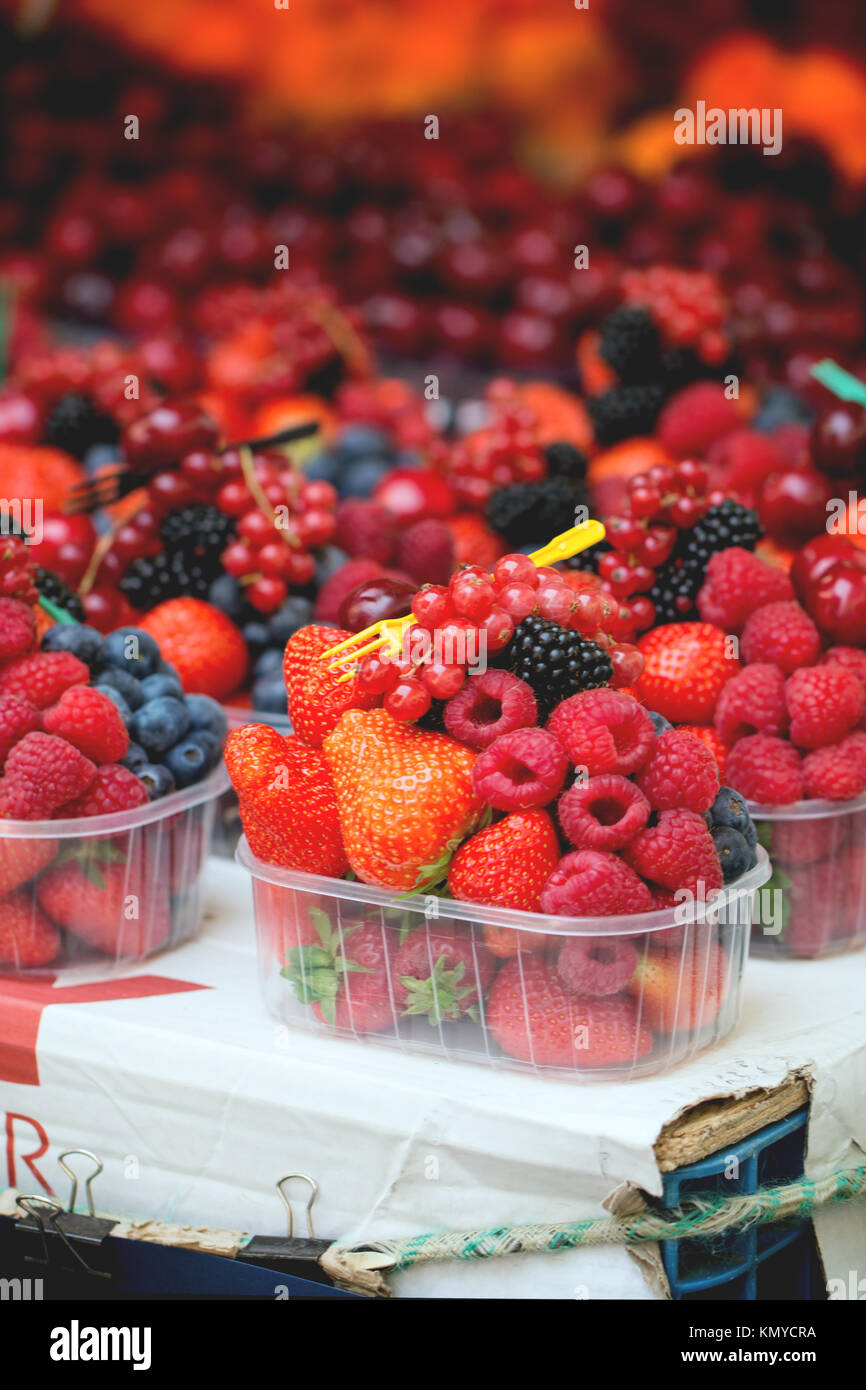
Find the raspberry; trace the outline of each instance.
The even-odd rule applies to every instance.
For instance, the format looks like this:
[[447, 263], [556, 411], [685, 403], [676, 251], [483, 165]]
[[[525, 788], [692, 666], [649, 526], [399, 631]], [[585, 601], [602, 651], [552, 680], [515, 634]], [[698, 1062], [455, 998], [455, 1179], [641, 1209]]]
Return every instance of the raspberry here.
[[396, 520], [379, 504], [369, 499], [351, 498], [341, 501], [336, 510], [336, 533], [339, 538], [340, 547], [353, 559], [362, 558], [372, 560], [383, 566], [388, 565], [394, 557], [397, 535]]
[[4, 765], [9, 753], [18, 741], [26, 735], [40, 729], [40, 715], [33, 705], [26, 700], [14, 695], [1, 695], [0, 700], [0, 769]]
[[397, 567], [418, 583], [447, 584], [455, 565], [454, 546], [450, 529], [442, 520], [431, 518], [414, 522], [399, 536]]
[[574, 765], [585, 769], [590, 776], [611, 772], [627, 775], [636, 771], [646, 763], [656, 743], [656, 736], [648, 711], [633, 697], [622, 692], [606, 689], [580, 692], [559, 704], [550, 717], [547, 727], [557, 738]]
[[64, 691], [74, 685], [86, 685], [90, 678], [88, 667], [69, 652], [39, 652], [15, 661], [0, 673], [0, 695], [11, 694], [28, 701], [39, 710], [45, 709], [57, 702]]
[[60, 814], [64, 817], [87, 817], [109, 814], [133, 808], [148, 802], [148, 793], [144, 783], [126, 768], [118, 764], [106, 764], [97, 768], [95, 778], [84, 795], [62, 807]]
[[534, 726], [537, 722], [537, 702], [530, 686], [509, 672], [490, 668], [481, 674], [468, 679], [462, 689], [445, 706], [443, 717], [446, 729], [455, 738], [477, 749], [485, 748], [502, 735], [520, 728]]
[[714, 724], [718, 733], [728, 746], [742, 738], [755, 733], [764, 733], [774, 736], [786, 733], [789, 721], [784, 692], [786, 678], [777, 665], [757, 662], [740, 671], [729, 680], [720, 693], [714, 717]]
[[360, 558], [349, 561], [327, 579], [319, 591], [314, 610], [315, 619], [319, 623], [336, 623], [342, 603], [349, 593], [360, 584], [383, 576], [383, 567], [373, 559]]
[[637, 963], [637, 952], [633, 944], [626, 938], [610, 936], [587, 937], [573, 936], [567, 939], [557, 960], [557, 971], [569, 992], [578, 995], [601, 996], [615, 994], [626, 988], [634, 974]]
[[785, 683], [784, 695], [791, 722], [790, 737], [793, 743], [802, 748], [813, 749], [839, 742], [860, 720], [866, 701], [866, 689], [853, 672], [838, 664], [796, 670]]
[[752, 495], [767, 476], [774, 472], [782, 472], [785, 467], [785, 456], [775, 440], [764, 433], [747, 429], [736, 429], [715, 442], [707, 453], [706, 462], [709, 472], [709, 490], [719, 488], [728, 493]]
[[794, 590], [788, 575], [783, 571], [768, 564], [750, 551], [741, 547], [733, 546], [713, 554], [707, 566], [705, 580], [697, 595], [697, 605], [702, 621], [713, 623], [730, 633], [739, 634], [751, 612], [770, 603], [794, 600]]
[[581, 850], [565, 856], [549, 879], [541, 896], [541, 910], [550, 915], [577, 916], [602, 916], [625, 915], [652, 910], [652, 900], [649, 890], [633, 870], [616, 854], [592, 850]]
[[568, 762], [565, 752], [552, 734], [538, 728], [521, 728], [500, 736], [478, 756], [473, 769], [473, 787], [475, 794], [485, 802], [499, 810], [511, 811], [547, 804], [560, 792], [568, 769]]
[[82, 795], [93, 782], [96, 772], [96, 766], [71, 744], [58, 737], [39, 732], [34, 732], [25, 736], [12, 750], [7, 759], [4, 776], [0, 786], [0, 817], [31, 820], [49, 817], [55, 810]]
[[800, 667], [812, 665], [817, 659], [820, 651], [820, 638], [814, 623], [802, 607], [794, 601], [771, 602], [755, 611], [747, 619], [742, 632], [740, 647], [743, 663], [772, 662], [779, 666], [787, 675]]
[[676, 393], [662, 409], [656, 427], [656, 435], [669, 453], [678, 458], [695, 453], [704, 455], [713, 443], [735, 429], [740, 422], [739, 412], [734, 402], [727, 398], [723, 387], [711, 382], [697, 382]]
[[677, 726], [681, 732], [687, 732], [700, 739], [712, 753], [717, 763], [720, 779], [724, 780], [729, 749], [728, 743], [724, 741], [715, 728], [710, 726], [681, 724]]
[[712, 837], [703, 817], [688, 809], [670, 809], [661, 811], [656, 825], [645, 828], [624, 851], [624, 859], [643, 877], [664, 888], [675, 890], [686, 890], [695, 895], [711, 893], [723, 886], [723, 875]]
[[36, 638], [36, 622], [34, 612], [32, 607], [16, 598], [0, 597], [0, 665], [22, 657], [32, 650]]
[[830, 648], [822, 655], [821, 664], [839, 665], [853, 672], [866, 689], [866, 652], [856, 647], [844, 646], [835, 646]]
[[802, 819], [792, 817], [768, 823], [770, 827], [770, 842], [767, 847], [773, 864], [793, 867], [804, 866], [826, 859], [840, 856], [848, 840], [853, 817], [846, 815], [833, 815], [820, 818], [811, 815]]
[[83, 685], [71, 687], [64, 692], [57, 704], [43, 713], [44, 732], [64, 738], [96, 763], [113, 763], [123, 757], [129, 744], [129, 736], [116, 705], [100, 690]]
[[738, 740], [729, 753], [726, 774], [728, 783], [750, 801], [766, 805], [786, 805], [801, 799], [803, 795], [803, 777], [799, 754], [794, 746], [785, 739], [764, 734], [755, 734]]
[[578, 849], [616, 850], [622, 848], [646, 825], [650, 811], [650, 805], [641, 790], [628, 779], [616, 774], [593, 776], [586, 781], [578, 782], [563, 794], [559, 801], [557, 809], [561, 826], [570, 843]]
[[851, 745], [847, 739], [841, 743], [820, 747], [808, 753], [803, 760], [803, 779], [806, 797], [838, 801], [854, 798], [866, 791], [866, 757], [860, 745]]
[[719, 789], [719, 771], [714, 756], [701, 740], [688, 733], [674, 729], [663, 732], [659, 737], [650, 759], [637, 778], [637, 784], [654, 810], [671, 810], [683, 808], [699, 813], [707, 811], [714, 801]]

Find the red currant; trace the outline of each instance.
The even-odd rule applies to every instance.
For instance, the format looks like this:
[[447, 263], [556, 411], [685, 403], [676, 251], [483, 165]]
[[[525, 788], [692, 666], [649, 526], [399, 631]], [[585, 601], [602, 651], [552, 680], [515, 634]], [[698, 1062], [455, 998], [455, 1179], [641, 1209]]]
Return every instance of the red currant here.
[[417, 592], [412, 601], [412, 611], [418, 622], [429, 630], [439, 627], [455, 614], [451, 604], [449, 589], [438, 585], [427, 585]]
[[233, 479], [221, 486], [216, 497], [216, 505], [224, 514], [234, 517], [241, 517], [248, 511], [250, 504], [250, 495], [245, 482], [241, 479]]
[[250, 573], [256, 568], [256, 557], [250, 547], [240, 542], [232, 542], [226, 548], [221, 557], [223, 567], [228, 574], [237, 578]]
[[245, 597], [252, 606], [262, 613], [274, 613], [281, 607], [288, 594], [287, 584], [281, 579], [269, 576], [264, 576], [250, 583], [245, 590]]
[[398, 678], [398, 670], [393, 662], [374, 653], [364, 658], [359, 667], [357, 679], [360, 688], [369, 693], [378, 694], [390, 689], [396, 682]]
[[257, 546], [262, 545], [273, 539], [275, 530], [273, 521], [260, 510], [256, 508], [245, 513], [239, 521], [237, 530], [239, 536]]
[[496, 585], [501, 589], [513, 584], [523, 585], [534, 589], [538, 582], [538, 571], [529, 558], [521, 554], [509, 554], [502, 557], [497, 561], [493, 571], [493, 578]]
[[464, 667], [434, 661], [423, 669], [421, 681], [433, 697], [442, 700], [451, 699], [462, 687], [466, 678]]
[[463, 571], [453, 578], [450, 585], [450, 596], [455, 612], [460, 616], [476, 622], [482, 621], [491, 611], [496, 595], [496, 591], [491, 576], [483, 572], [481, 576]]
[[429, 710], [431, 702], [431, 694], [420, 681], [410, 678], [401, 678], [386, 694], [383, 703], [384, 707], [393, 718], [401, 722], [413, 722], [420, 718]]
[[546, 590], [537, 590], [521, 583], [511, 583], [500, 590], [496, 599], [497, 604], [517, 623], [535, 611], [536, 607], [540, 602], [542, 592], [552, 592], [553, 586]]
[[512, 638], [514, 631], [514, 624], [509, 614], [499, 607], [495, 607], [479, 626], [480, 634], [489, 652], [496, 652], [503, 649]]

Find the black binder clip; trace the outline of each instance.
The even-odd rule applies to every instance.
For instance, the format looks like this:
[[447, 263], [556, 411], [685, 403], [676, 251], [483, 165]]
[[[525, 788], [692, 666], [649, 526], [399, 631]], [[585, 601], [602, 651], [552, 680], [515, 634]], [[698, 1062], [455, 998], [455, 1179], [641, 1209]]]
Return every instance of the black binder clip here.
[[[333, 1241], [315, 1238], [311, 1211], [319, 1192], [318, 1184], [306, 1174], [292, 1173], [281, 1178], [275, 1186], [287, 1211], [288, 1223], [287, 1237], [278, 1237], [254, 1235], [235, 1257], [241, 1261], [273, 1268], [282, 1273], [333, 1286], [333, 1282], [319, 1264], [320, 1257]], [[306, 1219], [307, 1237], [294, 1237], [294, 1218], [292, 1204], [284, 1189], [284, 1184], [294, 1180], [304, 1182], [310, 1187], [310, 1194], [304, 1209]]]
[[[105, 1166], [94, 1154], [84, 1149], [67, 1150], [58, 1157], [59, 1166], [72, 1182], [69, 1205], [65, 1211], [59, 1201], [37, 1194], [23, 1195], [17, 1198], [17, 1205], [27, 1216], [16, 1221], [16, 1231], [28, 1240], [29, 1247], [40, 1250], [40, 1254], [24, 1254], [28, 1263], [58, 1267], [67, 1272], [78, 1272], [100, 1279], [111, 1279], [106, 1239], [116, 1224], [113, 1220], [96, 1217], [91, 1184]], [[96, 1166], [85, 1182], [88, 1211], [86, 1215], [74, 1211], [78, 1194], [78, 1177], [64, 1160], [74, 1155], [81, 1155], [91, 1160]]]

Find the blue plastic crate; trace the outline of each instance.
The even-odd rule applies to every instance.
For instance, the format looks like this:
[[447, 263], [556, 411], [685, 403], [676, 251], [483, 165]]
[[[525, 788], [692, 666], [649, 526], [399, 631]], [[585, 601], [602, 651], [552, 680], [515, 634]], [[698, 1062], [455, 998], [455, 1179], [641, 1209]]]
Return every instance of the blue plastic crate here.
[[[815, 1300], [827, 1298], [812, 1222], [799, 1220], [763, 1226], [725, 1236], [661, 1242], [663, 1260], [673, 1300]], [[683, 1199], [699, 1194], [718, 1193], [728, 1197], [753, 1193], [759, 1188], [794, 1180], [803, 1175], [808, 1106], [769, 1126], [742, 1141], [664, 1176], [663, 1197], [666, 1206], [677, 1206]]]

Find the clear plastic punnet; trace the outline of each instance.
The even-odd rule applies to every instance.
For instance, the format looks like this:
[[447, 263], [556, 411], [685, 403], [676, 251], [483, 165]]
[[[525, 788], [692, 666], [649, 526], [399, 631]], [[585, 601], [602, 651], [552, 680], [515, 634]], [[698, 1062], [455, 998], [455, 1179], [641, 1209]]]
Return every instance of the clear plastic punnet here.
[[285, 1024], [379, 1043], [401, 1050], [553, 1075], [579, 1081], [629, 1080], [661, 1073], [720, 1041], [734, 1028], [740, 1014], [743, 974], [756, 895], [771, 874], [768, 856], [760, 848], [757, 865], [708, 902], [698, 897], [661, 910], [627, 917], [565, 918], [481, 906], [431, 895], [401, 896], [390, 890], [273, 867], [257, 858], [242, 837], [236, 858], [251, 873], [261, 981], [268, 1010]]
[[0, 820], [0, 892], [5, 922], [0, 919], [0, 975], [55, 975], [82, 967], [98, 973], [122, 968], [193, 937], [200, 924], [202, 874], [210, 850], [216, 803], [229, 783], [222, 763], [205, 780], [146, 805], [106, 816], [38, 821]]
[[772, 890], [773, 910], [763, 914], [752, 933], [752, 952], [764, 956], [813, 959], [850, 950], [866, 944], [866, 795], [847, 802], [805, 800], [789, 806], [771, 807], [749, 804], [761, 843], [767, 850], [773, 864]]

